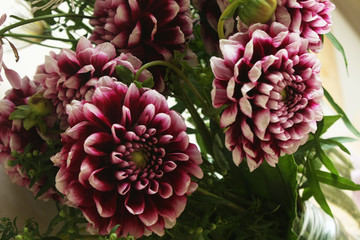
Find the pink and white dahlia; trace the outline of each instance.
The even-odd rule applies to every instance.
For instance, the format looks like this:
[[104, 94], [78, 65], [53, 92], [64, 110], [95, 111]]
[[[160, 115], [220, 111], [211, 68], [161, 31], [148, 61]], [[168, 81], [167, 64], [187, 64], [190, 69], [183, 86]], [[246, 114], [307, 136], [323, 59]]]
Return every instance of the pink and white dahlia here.
[[250, 26], [249, 31], [244, 33], [238, 33], [229, 38], [220, 41], [220, 48], [224, 58], [211, 57], [211, 65], [215, 78], [213, 82], [212, 99], [214, 107], [227, 106], [221, 116], [221, 127], [226, 128], [226, 147], [233, 152], [233, 160], [237, 166], [245, 158], [251, 171], [258, 167], [265, 159], [271, 166], [275, 166], [280, 155], [294, 153], [300, 145], [305, 143], [308, 137], [308, 133], [316, 131], [316, 121], [322, 120], [322, 110], [320, 104], [323, 95], [321, 83], [319, 77], [320, 63], [314, 54], [307, 51], [308, 47], [307, 40], [301, 38], [298, 34], [289, 32], [287, 27], [279, 23], [275, 22], [270, 25], [257, 24]]
[[178, 113], [169, 109], [165, 97], [154, 90], [144, 89], [138, 89], [133, 83], [128, 87], [121, 83], [112, 81], [104, 76], [95, 91], [91, 101], [74, 101], [68, 106], [70, 127], [62, 135], [63, 149], [51, 159], [61, 168], [56, 177], [56, 188], [67, 197], [68, 204], [80, 208], [88, 221], [88, 231], [103, 234], [107, 234], [114, 226], [119, 225], [117, 234], [124, 236], [128, 234], [138, 237], [154, 232], [159, 235], [164, 235], [164, 228], [171, 228], [185, 207], [187, 199], [186, 195], [192, 193], [198, 185], [192, 181], [191, 176], [202, 178], [203, 174], [199, 166], [203, 162], [200, 153], [196, 146], [189, 142], [184, 121]]
[[322, 48], [323, 44], [322, 45], [321, 35], [326, 34], [330, 31], [330, 27], [332, 23], [330, 13], [335, 9], [335, 5], [329, 0], [278, 0], [278, 5], [276, 11], [275, 10], [276, 21], [281, 23], [288, 27], [290, 31], [299, 33], [301, 36], [309, 41], [309, 49], [315, 52], [319, 52]]
[[192, 21], [190, 13], [190, 0], [158, 0], [154, 1], [148, 0], [135, 0], [131, 1], [113, 0], [96, 0], [94, 10], [94, 15], [97, 19], [91, 19], [90, 23], [95, 27], [91, 36], [90, 40], [97, 44], [105, 42], [110, 42], [118, 49], [122, 52], [130, 52], [139, 58], [144, 62], [161, 59], [168, 60], [172, 58], [174, 50], [181, 51], [185, 50], [186, 42], [192, 33]]
[[[45, 64], [39, 66], [34, 77], [35, 81], [44, 87], [44, 97], [52, 100], [53, 104], [56, 108], [56, 112], [61, 120], [62, 128], [66, 129], [68, 125], [67, 122], [67, 116], [65, 107], [73, 100], [89, 99], [99, 78], [105, 76], [117, 77], [115, 68], [118, 64], [126, 67], [135, 74], [142, 64], [141, 61], [132, 55], [123, 53], [118, 56], [114, 46], [109, 43], [104, 43], [97, 46], [93, 47], [90, 41], [84, 37], [81, 37], [78, 44], [75, 52], [64, 48], [59, 55], [52, 52], [50, 56], [46, 56], [45, 60]], [[152, 75], [147, 71], [143, 71], [139, 79], [140, 81], [144, 81]]]
[[[29, 98], [38, 91], [39, 87], [26, 77], [25, 76], [21, 81], [11, 82], [13, 87], [5, 93], [4, 99], [0, 100], [0, 164], [2, 165], [12, 182], [20, 186], [24, 186], [28, 188], [36, 195], [44, 184], [47, 184], [48, 179], [44, 178], [41, 179], [30, 187], [31, 179], [28, 172], [26, 172], [22, 165], [18, 164], [14, 166], [10, 162], [16, 159], [11, 153], [16, 152], [20, 154], [24, 153], [24, 149], [31, 143], [31, 151], [35, 150], [41, 153], [46, 152], [46, 144], [35, 128], [25, 130], [20, 119], [9, 120], [9, 117], [17, 106], [29, 104], [28, 103]], [[50, 189], [39, 198], [45, 200], [51, 199], [60, 200], [60, 196], [54, 189]], [[51, 164], [50, 159], [49, 162]]]

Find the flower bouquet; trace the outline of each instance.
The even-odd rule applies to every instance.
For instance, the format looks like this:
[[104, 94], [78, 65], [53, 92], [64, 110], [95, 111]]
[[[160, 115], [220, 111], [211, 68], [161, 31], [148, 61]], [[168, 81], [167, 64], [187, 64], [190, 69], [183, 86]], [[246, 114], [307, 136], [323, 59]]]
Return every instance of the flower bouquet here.
[[[304, 235], [301, 221], [308, 208], [307, 200], [313, 198], [329, 218], [333, 215], [321, 186], [325, 184], [339, 189], [360, 190], [360, 186], [340, 174], [329, 154], [329, 149], [350, 153], [342, 143], [353, 139], [347, 137], [325, 138], [323, 134], [340, 118], [356, 137], [360, 136], [343, 111], [323, 87], [319, 76], [321, 64], [316, 55], [323, 47], [325, 37], [341, 51], [341, 45], [330, 32], [332, 4], [329, 0], [102, 0], [24, 0], [31, 10], [32, 18], [2, 15], [0, 22], [0, 67], [11, 87], [0, 102], [0, 163], [13, 182], [32, 191], [36, 199], [53, 201], [59, 210], [44, 233], [35, 220], [30, 218], [21, 229], [11, 219], [3, 218], [0, 227], [1, 239], [251, 239], [297, 239]], [[52, 48], [32, 77], [21, 77], [15, 70], [8, 68], [2, 56], [5, 48], [12, 49], [15, 59], [19, 57], [16, 45], [17, 40]], [[34, 23], [40, 24], [43, 32], [35, 34], [21, 33], [15, 29]], [[324, 95], [338, 115], [323, 116], [322, 103]], [[6, 18], [15, 19], [12, 24], [5, 25]], [[57, 42], [69, 44], [60, 50]]]

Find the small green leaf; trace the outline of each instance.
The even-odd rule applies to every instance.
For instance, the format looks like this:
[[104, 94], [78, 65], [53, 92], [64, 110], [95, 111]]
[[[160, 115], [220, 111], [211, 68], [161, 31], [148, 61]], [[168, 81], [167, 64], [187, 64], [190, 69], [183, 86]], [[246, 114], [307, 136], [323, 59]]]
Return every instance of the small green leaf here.
[[352, 124], [348, 118], [345, 113], [342, 109], [334, 100], [329, 93], [325, 88], [323, 88], [324, 92], [324, 95], [334, 109], [338, 114], [342, 115], [342, 119], [344, 123], [351, 132], [355, 135], [360, 138], [360, 133]]
[[321, 135], [326, 132], [328, 128], [332, 126], [336, 121], [342, 117], [342, 115], [333, 115], [331, 116], [324, 116], [323, 121], [324, 119], [324, 124], [320, 135]]
[[356, 184], [349, 179], [330, 173], [318, 170], [315, 170], [317, 176], [320, 182], [336, 187], [342, 189], [346, 190], [359, 191], [360, 189], [360, 185]]
[[327, 155], [321, 148], [320, 146], [317, 146], [316, 149], [317, 156], [321, 161], [326, 168], [332, 173], [336, 175], [340, 175], [339, 174], [330, 158]]
[[11, 114], [10, 113], [9, 120], [20, 119], [24, 119], [28, 117], [28, 116], [31, 112], [30, 107], [27, 105], [21, 105], [16, 107], [16, 111], [15, 109]]
[[152, 88], [154, 85], [154, 81], [153, 77], [147, 79], [141, 83], [142, 87]]
[[320, 141], [320, 143], [332, 146], [337, 146], [343, 151], [348, 154], [350, 154], [350, 151], [341, 143], [335, 140], [331, 139], [319, 139]]
[[115, 68], [117, 74], [121, 81], [125, 83], [126, 84], [131, 84], [134, 80], [134, 73], [128, 68], [122, 65], [117, 65]]
[[347, 72], [348, 72], [348, 64], [344, 48], [342, 46], [338, 40], [337, 41], [336, 37], [330, 32], [326, 34], [326, 36], [332, 43], [337, 50], [342, 54], [344, 61]]
[[313, 196], [320, 206], [326, 213], [332, 217], [333, 217], [332, 211], [331, 210], [322, 191], [320, 187], [319, 180], [315, 170], [312, 162], [311, 159], [307, 161], [306, 162], [306, 175], [309, 182], [310, 189], [313, 195]]

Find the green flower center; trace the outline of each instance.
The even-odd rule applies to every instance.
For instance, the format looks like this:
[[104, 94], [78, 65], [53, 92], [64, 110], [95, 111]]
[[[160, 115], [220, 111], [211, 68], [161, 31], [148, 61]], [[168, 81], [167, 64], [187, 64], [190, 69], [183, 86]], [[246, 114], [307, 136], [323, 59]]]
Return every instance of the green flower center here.
[[143, 169], [147, 164], [149, 158], [147, 153], [142, 150], [137, 150], [131, 153], [131, 162], [132, 160], [135, 164], [137, 168], [139, 168]]

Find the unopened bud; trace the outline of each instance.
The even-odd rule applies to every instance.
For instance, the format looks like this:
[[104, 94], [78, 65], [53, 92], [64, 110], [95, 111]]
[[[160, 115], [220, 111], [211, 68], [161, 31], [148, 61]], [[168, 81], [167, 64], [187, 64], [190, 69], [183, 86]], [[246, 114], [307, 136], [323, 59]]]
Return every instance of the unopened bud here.
[[276, 9], [277, 5], [277, 0], [248, 0], [247, 2], [238, 9], [238, 14], [242, 22], [248, 25], [255, 23], [265, 23], [269, 21], [273, 15]]
[[30, 109], [37, 115], [40, 116], [46, 116], [52, 112], [53, 108], [51, 101], [48, 99], [44, 98], [42, 94], [38, 93], [30, 97], [29, 102]]

